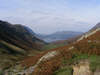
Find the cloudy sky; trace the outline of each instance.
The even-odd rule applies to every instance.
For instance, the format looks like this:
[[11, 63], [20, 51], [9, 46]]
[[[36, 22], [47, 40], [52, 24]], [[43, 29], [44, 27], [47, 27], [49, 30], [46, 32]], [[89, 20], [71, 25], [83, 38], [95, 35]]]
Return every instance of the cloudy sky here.
[[34, 30], [32, 31], [38, 32], [36, 33], [41, 33], [45, 34], [52, 33], [58, 31], [80, 31], [84, 32], [87, 31], [97, 23], [100, 22], [100, 0], [0, 0], [0, 20], [4, 20], [15, 24], [22, 24], [28, 26]]

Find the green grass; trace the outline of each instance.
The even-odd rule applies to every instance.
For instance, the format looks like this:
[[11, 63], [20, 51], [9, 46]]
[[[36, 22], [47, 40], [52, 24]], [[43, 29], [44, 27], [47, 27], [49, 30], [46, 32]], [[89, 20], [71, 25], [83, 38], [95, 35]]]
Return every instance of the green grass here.
[[43, 48], [43, 50], [48, 50], [52, 49], [66, 45], [64, 44], [47, 44], [49, 45], [45, 45]]
[[[3, 70], [7, 69], [13, 65], [17, 63], [16, 62], [21, 60], [22, 58], [23, 60], [23, 55], [19, 55], [9, 54], [11, 53], [7, 52], [8, 50], [1, 48], [0, 49], [0, 75], [4, 75], [2, 73]], [[1, 70], [2, 70], [2, 71], [1, 72]]]
[[26, 54], [25, 53], [24, 49], [21, 48], [9, 43], [4, 41], [1, 41], [1, 43], [12, 50], [12, 51], [17, 52], [22, 54]]
[[80, 60], [88, 59], [89, 56], [86, 54], [77, 54], [73, 55], [72, 59], [71, 60], [70, 58], [68, 62], [72, 64], [75, 62], [76, 62]]
[[[68, 65], [69, 64], [73, 64], [73, 63], [84, 59], [88, 59], [90, 62], [90, 68], [93, 73], [96, 69], [98, 69], [99, 68], [100, 70], [100, 56], [96, 55], [90, 55], [90, 56], [86, 54], [75, 54], [72, 58], [72, 59], [67, 60], [66, 65], [67, 63], [67, 68], [66, 67], [62, 69], [60, 69], [53, 74], [56, 75], [73, 75], [71, 74], [72, 72], [72, 68], [71, 70], [70, 65]], [[64, 64], [65, 64], [65, 62], [61, 63]]]
[[0, 75], [4, 75], [4, 72], [2, 71], [0, 71]]
[[76, 55], [73, 59], [70, 59], [70, 63], [71, 63], [84, 59], [88, 59], [90, 62], [90, 67], [93, 72], [98, 68], [100, 69], [100, 56], [96, 55], [90, 55], [90, 56], [86, 54], [78, 54], [80, 55]]
[[72, 68], [68, 67], [65, 67], [67, 68], [60, 69], [53, 74], [54, 75], [72, 75]]
[[94, 72], [98, 67], [100, 70], [100, 56], [94, 55], [93, 55], [89, 57], [91, 70]]

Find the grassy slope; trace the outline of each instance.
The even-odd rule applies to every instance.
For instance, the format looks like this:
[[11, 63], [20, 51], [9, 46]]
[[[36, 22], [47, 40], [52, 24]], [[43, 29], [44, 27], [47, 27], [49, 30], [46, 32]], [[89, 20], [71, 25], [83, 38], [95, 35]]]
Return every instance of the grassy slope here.
[[[60, 74], [62, 70], [63, 72], [61, 73], [64, 73], [64, 72], [61, 67], [69, 67], [68, 65], [74, 64], [72, 63], [80, 60], [83, 59], [89, 59], [90, 61], [91, 70], [94, 71], [97, 69], [95, 68], [100, 68], [100, 60], [99, 62], [100, 58], [100, 35], [99, 37], [100, 31], [98, 32], [95, 34], [87, 38], [82, 40], [79, 42], [77, 42], [73, 44], [66, 46], [53, 49], [53, 51], [59, 51], [61, 54], [48, 61], [46, 61], [39, 65], [40, 66], [42, 67], [40, 68], [38, 67], [36, 70], [36, 72], [39, 72], [40, 71], [40, 73], [42, 72], [39, 70], [43, 69], [42, 70], [42, 71], [44, 74], [40, 74], [42, 75], [50, 75], [51, 72], [51, 74], [55, 71], [57, 71], [57, 69], [61, 69]], [[72, 46], [74, 47], [75, 48], [70, 51], [68, 51], [71, 46]], [[48, 74], [46, 74], [47, 72], [46, 73], [45, 68], [48, 68]], [[35, 75], [39, 75], [39, 73], [37, 74]], [[53, 62], [57, 61], [56, 62], [56, 63]], [[52, 51], [51, 49], [50, 51]], [[51, 66], [52, 64], [52, 68]], [[67, 71], [66, 69], [65, 73], [66, 71]], [[76, 53], [73, 53], [74, 52]], [[59, 75], [59, 72], [58, 73]]]
[[21, 59], [19, 58], [23, 56], [18, 55], [11, 55], [8, 53], [4, 53], [4, 49], [0, 48], [0, 70], [3, 69], [7, 68], [11, 66], [17, 62], [17, 61]]
[[[90, 56], [86, 54], [81, 54], [77, 55], [76, 53], [75, 57], [69, 60], [68, 63], [72, 64], [74, 62], [84, 59], [88, 59], [90, 62], [90, 68], [92, 71], [93, 73], [98, 67], [100, 70], [100, 56], [96, 55], [90, 55]], [[68, 67], [68, 65], [66, 66], [61, 69], [57, 70], [54, 74], [55, 75], [72, 75], [72, 67], [71, 69], [70, 64]]]

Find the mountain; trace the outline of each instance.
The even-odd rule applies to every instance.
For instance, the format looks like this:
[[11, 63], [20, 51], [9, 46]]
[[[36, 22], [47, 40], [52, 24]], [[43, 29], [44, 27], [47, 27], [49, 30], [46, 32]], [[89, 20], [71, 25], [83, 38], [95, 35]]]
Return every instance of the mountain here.
[[45, 46], [45, 42], [35, 36], [35, 33], [29, 28], [23, 25], [17, 24], [13, 24], [3, 21], [0, 20], [0, 73], [2, 68], [3, 69], [6, 67], [11, 66], [11, 65], [16, 63], [18, 61], [23, 59], [23, 57], [25, 57], [32, 54], [30, 53], [33, 53], [33, 55], [41, 49], [44, 44]]
[[0, 40], [6, 43], [8, 43], [15, 46], [19, 46], [18, 47], [23, 49], [26, 50], [39, 49], [39, 45], [40, 46], [44, 44], [44, 41], [41, 40], [36, 37], [34, 32], [30, 29], [29, 28], [22, 25], [18, 24], [13, 25], [7, 22], [1, 21], [0, 22]]
[[[80, 61], [88, 60], [88, 64], [91, 66], [88, 66], [92, 72], [92, 74], [96, 72], [97, 75], [99, 75], [100, 69], [100, 61], [97, 60], [100, 60], [100, 29], [98, 26], [97, 28], [84, 34], [75, 41], [72, 43], [68, 45], [61, 47], [56, 48], [48, 51], [48, 52], [43, 55], [42, 54], [42, 59], [43, 57], [46, 59], [42, 61], [41, 60], [42, 64], [38, 64], [37, 68], [36, 66], [35, 68], [35, 72], [33, 72], [33, 75], [35, 74], [36, 75], [40, 75], [37, 73], [41, 73], [41, 75], [66, 75], [66, 74], [70, 75], [74, 75], [73, 71], [74, 73], [75, 71], [74, 71], [75, 69], [78, 70], [80, 68], [81, 68], [80, 66], [79, 68], [78, 62]], [[87, 67], [84, 67], [84, 66], [83, 62], [81, 62], [82, 68], [83, 67], [88, 71]], [[80, 72], [82, 71], [83, 74], [84, 72], [83, 70], [79, 70]], [[41, 66], [41, 67], [39, 70], [39, 66]], [[45, 68], [48, 68], [46, 71]], [[48, 58], [45, 58], [45, 57], [47, 57], [48, 55]], [[40, 70], [41, 68], [42, 70], [41, 72]], [[89, 74], [85, 74], [83, 75], [87, 75]], [[98, 70], [98, 72], [96, 71]], [[77, 72], [78, 72], [77, 70], [76, 73]]]
[[[74, 75], [75, 72], [77, 74], [75, 75], [79, 75], [78, 74], [78, 72], [84, 73], [84, 75], [92, 75], [84, 72], [92, 70], [91, 71], [91, 73], [94, 74], [99, 75], [100, 69], [100, 60], [99, 62], [100, 58], [100, 28], [96, 28], [96, 29], [90, 32], [90, 31], [84, 34], [75, 41], [72, 43], [71, 43], [68, 45], [56, 48], [46, 51], [34, 57], [30, 57], [23, 60], [23, 63], [20, 63], [24, 66], [29, 67], [23, 71], [22, 69], [21, 73], [27, 73], [29, 75], [58, 75]], [[34, 61], [32, 60], [35, 59]], [[74, 70], [76, 69], [77, 71]], [[80, 73], [79, 74], [80, 75]]]
[[56, 32], [52, 34], [48, 35], [42, 35], [40, 34], [38, 35], [40, 39], [42, 39], [47, 42], [53, 42], [61, 40], [67, 40], [67, 39], [75, 37], [82, 34], [82, 32], [78, 32], [70, 31], [59, 31], [61, 32]]
[[[26, 57], [21, 61], [19, 61], [21, 62], [12, 66], [14, 67], [5, 68], [7, 69], [3, 72], [5, 73], [4, 75], [8, 74], [13, 75], [20, 75], [18, 74], [25, 75], [23, 74], [32, 75], [67, 75], [65, 74], [70, 75], [75, 75], [73, 74], [79, 75], [77, 74], [82, 75], [80, 74], [89, 75], [94, 74], [99, 75], [100, 69], [100, 39], [100, 28], [96, 28], [96, 29], [87, 32], [82, 35], [69, 44], [68, 44], [64, 46], [52, 49], [39, 53], [38, 54], [34, 56], [30, 56]], [[92, 74], [89, 74], [90, 72]], [[1, 65], [0, 67], [1, 69]], [[89, 73], [87, 73], [88, 71]]]

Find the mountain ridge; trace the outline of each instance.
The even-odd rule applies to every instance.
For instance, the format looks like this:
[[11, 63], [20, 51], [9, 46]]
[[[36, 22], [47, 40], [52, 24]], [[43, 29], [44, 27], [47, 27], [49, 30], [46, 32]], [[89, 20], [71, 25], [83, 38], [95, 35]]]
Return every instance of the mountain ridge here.
[[[10, 67], [23, 59], [25, 58], [23, 57], [26, 57], [32, 54], [33, 55], [37, 54], [41, 49], [43, 45], [47, 44], [42, 40], [36, 37], [34, 33], [33, 35], [34, 31], [33, 33], [32, 30], [26, 27], [24, 27], [24, 25], [17, 24], [16, 26], [16, 24], [14, 25], [5, 21], [0, 20], [0, 72], [4, 69]], [[2, 75], [4, 75], [3, 73]]]
[[41, 34], [37, 36], [41, 39], [42, 39], [47, 42], [53, 42], [63, 40], [69, 40], [67, 39], [72, 38], [80, 35], [84, 33], [83, 32], [79, 32], [71, 31], [60, 31], [47, 35], [41, 35]]
[[91, 31], [96, 30], [94, 29], [100, 28], [100, 22], [98, 23], [91, 29], [89, 30]]

